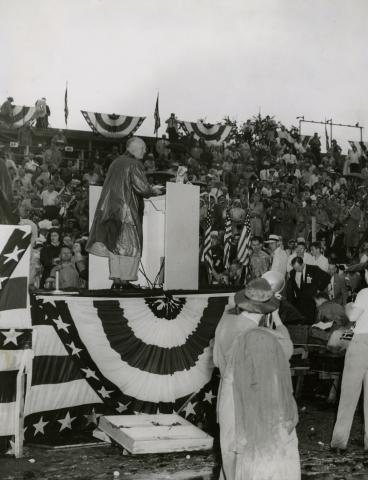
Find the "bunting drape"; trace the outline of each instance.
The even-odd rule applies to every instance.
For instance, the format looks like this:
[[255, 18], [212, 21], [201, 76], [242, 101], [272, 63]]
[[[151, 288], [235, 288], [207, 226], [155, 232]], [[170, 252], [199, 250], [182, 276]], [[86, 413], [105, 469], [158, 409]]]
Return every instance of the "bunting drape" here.
[[204, 140], [206, 144], [213, 145], [219, 145], [226, 141], [226, 140], [230, 134], [232, 127], [228, 125], [224, 125], [219, 123], [214, 125], [206, 124], [206, 125], [202, 122], [193, 122], [181, 121], [180, 124], [187, 135], [194, 133], [194, 138]]
[[115, 138], [119, 138], [126, 137], [133, 134], [142, 124], [146, 117], [135, 117], [122, 115], [108, 114], [94, 112], [90, 112], [81, 110], [81, 112], [91, 129], [96, 133], [98, 133], [106, 137]]

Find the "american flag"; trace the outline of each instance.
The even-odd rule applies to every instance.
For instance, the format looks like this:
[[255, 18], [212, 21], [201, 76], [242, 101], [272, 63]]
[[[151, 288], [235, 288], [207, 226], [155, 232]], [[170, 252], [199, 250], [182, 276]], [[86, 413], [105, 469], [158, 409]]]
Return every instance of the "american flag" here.
[[66, 85], [64, 100], [64, 108], [65, 124], [67, 127], [68, 115], [69, 117], [68, 99], [68, 85]]
[[213, 220], [213, 210], [209, 203], [208, 210], [206, 220], [206, 228], [204, 238], [204, 242], [202, 256], [201, 261], [206, 263], [209, 268], [210, 272], [213, 270], [213, 263], [212, 248], [211, 235]]
[[154, 117], [155, 121], [154, 134], [157, 134], [161, 124], [160, 122], [159, 107], [159, 94], [157, 94], [156, 104], [155, 106]]
[[29, 367], [32, 338], [31, 322], [29, 308], [27, 283], [29, 274], [31, 231], [29, 226], [23, 226], [19, 227], [7, 225], [1, 225], [0, 232], [0, 451], [20, 456], [22, 439], [20, 438], [21, 426], [21, 417], [18, 406], [21, 398], [21, 391], [19, 386], [22, 379], [23, 371]]
[[237, 258], [239, 262], [246, 267], [249, 265], [250, 251], [251, 231], [250, 220], [249, 210], [248, 208], [246, 215], [242, 232], [238, 243], [237, 252]]
[[230, 262], [230, 251], [231, 247], [232, 229], [232, 224], [229, 209], [227, 209], [226, 217], [225, 222], [224, 246], [224, 267], [225, 269], [229, 268]]

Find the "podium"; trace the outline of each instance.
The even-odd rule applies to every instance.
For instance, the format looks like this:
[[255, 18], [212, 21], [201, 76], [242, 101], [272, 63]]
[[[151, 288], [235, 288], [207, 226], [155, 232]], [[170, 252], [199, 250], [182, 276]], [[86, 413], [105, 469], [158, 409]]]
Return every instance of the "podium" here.
[[[168, 182], [166, 186], [166, 195], [154, 197], [145, 200], [143, 223], [143, 249], [137, 284], [149, 288], [156, 287], [163, 283], [164, 290], [198, 290], [199, 249], [199, 214], [200, 208], [199, 199], [200, 191], [199, 187], [194, 185]], [[89, 254], [89, 289], [94, 290], [110, 288], [112, 283], [109, 277], [108, 259]], [[90, 186], [89, 195], [89, 222], [91, 227], [98, 201], [103, 187]]]

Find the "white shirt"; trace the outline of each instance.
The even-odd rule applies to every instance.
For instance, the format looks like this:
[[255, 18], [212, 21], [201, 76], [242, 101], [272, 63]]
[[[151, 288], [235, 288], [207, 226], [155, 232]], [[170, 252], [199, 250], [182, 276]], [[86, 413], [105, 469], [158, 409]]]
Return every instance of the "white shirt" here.
[[322, 270], [326, 272], [328, 272], [329, 263], [327, 258], [323, 255], [322, 254], [317, 258], [313, 257], [313, 261], [314, 261], [313, 265], [317, 266]]
[[358, 319], [354, 330], [354, 334], [368, 334], [368, 288], [363, 288], [357, 295], [354, 305], [363, 309], [364, 311]]
[[[305, 252], [303, 256], [303, 261], [305, 265], [315, 265], [313, 256], [307, 252]], [[296, 252], [295, 252], [289, 256], [288, 259], [287, 268], [287, 272], [289, 272], [292, 270], [292, 266], [291, 263], [294, 258], [298, 256]]]
[[273, 254], [272, 264], [271, 269], [272, 271], [276, 271], [282, 274], [283, 275], [285, 275], [287, 271], [288, 257], [287, 253], [281, 247], [277, 247]]
[[40, 196], [42, 200], [43, 204], [43, 206], [55, 206], [57, 203], [58, 192], [54, 190], [55, 191], [50, 192], [47, 190], [46, 190], [42, 192]]

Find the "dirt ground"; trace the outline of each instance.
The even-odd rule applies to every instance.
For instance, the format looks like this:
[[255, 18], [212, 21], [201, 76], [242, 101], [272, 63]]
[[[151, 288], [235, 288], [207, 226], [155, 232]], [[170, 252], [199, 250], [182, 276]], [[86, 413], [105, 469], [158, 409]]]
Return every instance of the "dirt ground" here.
[[[217, 479], [220, 461], [217, 447], [212, 452], [196, 453], [184, 453], [136, 456], [124, 455], [121, 449], [115, 446], [103, 446], [73, 449], [53, 450], [26, 446], [24, 459], [0, 458], [0, 480], [24, 480], [28, 479], [43, 480], [111, 480], [115, 479], [144, 480], [162, 480], [166, 479], [181, 480]], [[362, 412], [358, 411], [355, 418], [350, 439], [349, 449], [345, 455], [334, 455], [328, 447], [334, 423], [335, 413], [334, 409], [323, 409], [315, 402], [299, 401], [300, 422], [297, 428], [302, 466], [303, 479], [323, 479], [327, 480], [368, 479], [368, 456], [363, 450]]]

